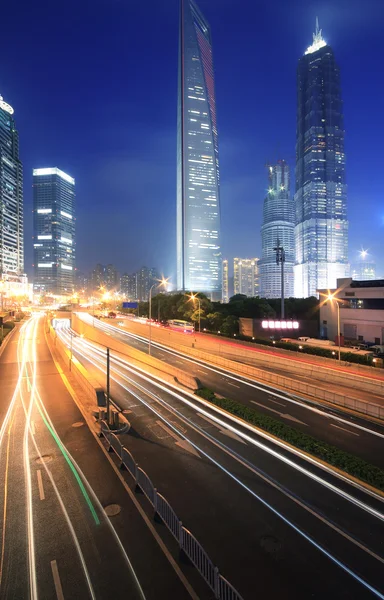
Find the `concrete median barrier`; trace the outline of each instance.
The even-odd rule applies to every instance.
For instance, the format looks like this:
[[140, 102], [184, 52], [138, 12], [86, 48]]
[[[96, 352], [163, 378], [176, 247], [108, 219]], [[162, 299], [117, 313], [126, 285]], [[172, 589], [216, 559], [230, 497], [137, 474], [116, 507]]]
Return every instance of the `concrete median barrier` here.
[[191, 390], [195, 390], [199, 387], [199, 383], [197, 379], [186, 373], [182, 370], [172, 366], [141, 351], [133, 348], [127, 344], [118, 340], [94, 327], [84, 322], [74, 313], [72, 316], [72, 327], [77, 334], [82, 334], [87, 338], [95, 342], [107, 347], [121, 355], [129, 358], [133, 366], [144, 369], [149, 373], [159, 377], [170, 383], [175, 383], [175, 381], [181, 385]]

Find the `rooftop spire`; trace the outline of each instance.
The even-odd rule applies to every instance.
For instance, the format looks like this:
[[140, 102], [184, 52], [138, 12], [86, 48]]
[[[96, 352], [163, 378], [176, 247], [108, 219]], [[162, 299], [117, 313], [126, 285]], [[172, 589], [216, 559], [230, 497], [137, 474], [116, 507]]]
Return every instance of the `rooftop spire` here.
[[319, 27], [318, 17], [316, 17], [316, 27], [315, 32], [313, 35], [313, 42], [311, 46], [306, 49], [305, 54], [309, 54], [315, 52], [326, 45], [326, 43], [322, 36], [322, 31]]

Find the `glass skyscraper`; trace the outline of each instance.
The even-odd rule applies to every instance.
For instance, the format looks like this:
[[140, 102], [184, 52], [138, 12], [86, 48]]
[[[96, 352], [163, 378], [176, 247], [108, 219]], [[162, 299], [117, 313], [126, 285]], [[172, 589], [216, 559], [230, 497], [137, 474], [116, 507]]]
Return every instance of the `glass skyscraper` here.
[[10, 276], [19, 276], [23, 274], [24, 268], [23, 225], [23, 177], [22, 164], [19, 158], [19, 140], [13, 116], [14, 112], [13, 108], [3, 100], [0, 95], [0, 278], [9, 279]]
[[295, 297], [306, 297], [316, 295], [316, 289], [336, 288], [336, 279], [346, 277], [348, 269], [348, 242], [347, 191], [345, 173], [343, 106], [340, 85], [340, 72], [331, 47], [326, 44], [316, 22], [316, 31], [313, 37], [313, 43], [299, 60], [297, 75], [297, 119], [296, 162], [295, 224]]
[[42, 168], [33, 170], [33, 205], [34, 241], [34, 292], [42, 294], [69, 295], [73, 293], [75, 282], [75, 180], [69, 175], [57, 168]]
[[221, 271], [219, 173], [218, 142], [211, 36], [210, 27], [193, 0], [181, 0], [180, 42], [179, 53], [178, 128], [177, 163], [177, 289], [205, 292], [217, 301], [221, 299], [222, 276]]
[[263, 224], [261, 228], [262, 246], [262, 258], [259, 262], [260, 284], [260, 296], [267, 298], [281, 298], [281, 265], [276, 263], [276, 252], [274, 248], [280, 246], [284, 248], [285, 255], [284, 272], [284, 289], [285, 297], [294, 297], [294, 280], [293, 269], [295, 257], [294, 226], [294, 203], [290, 195], [290, 174], [288, 164], [281, 159], [277, 164], [269, 167], [269, 186], [267, 195], [264, 201], [263, 212]]

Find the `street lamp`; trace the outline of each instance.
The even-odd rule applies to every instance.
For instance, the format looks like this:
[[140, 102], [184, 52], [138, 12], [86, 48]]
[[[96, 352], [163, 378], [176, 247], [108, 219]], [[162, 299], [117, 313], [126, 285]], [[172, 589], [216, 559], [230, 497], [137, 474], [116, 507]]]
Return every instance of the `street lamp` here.
[[335, 300], [337, 308], [337, 321], [338, 341], [338, 359], [340, 362], [341, 358], [340, 337], [341, 337], [340, 332], [340, 308], [338, 300], [333, 294], [329, 294], [327, 299], [331, 302]]
[[149, 341], [148, 352], [150, 356], [151, 354], [151, 331], [152, 309], [152, 290], [154, 287], [158, 287], [162, 286], [166, 287], [168, 280], [163, 277], [163, 278], [160, 282], [156, 282], [150, 287], [149, 294]]
[[194, 304], [196, 299], [198, 300], [199, 314], [199, 334], [201, 331], [201, 303], [200, 298], [196, 295], [198, 294], [191, 293], [190, 300], [192, 300]]

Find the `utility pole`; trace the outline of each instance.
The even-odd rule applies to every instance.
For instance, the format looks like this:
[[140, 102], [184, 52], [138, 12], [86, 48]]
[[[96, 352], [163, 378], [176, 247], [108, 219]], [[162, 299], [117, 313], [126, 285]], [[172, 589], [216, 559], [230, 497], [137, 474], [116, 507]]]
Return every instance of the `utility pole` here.
[[107, 421], [109, 427], [110, 421], [109, 422], [110, 416], [110, 350], [108, 346], [106, 350], [107, 368], [107, 376], [106, 387], [107, 391], [106, 396], [106, 403]]
[[285, 252], [284, 248], [280, 245], [280, 241], [278, 237], [277, 242], [277, 246], [272, 249], [276, 252], [276, 264], [281, 266], [281, 319], [285, 319], [285, 308], [284, 287], [284, 270], [285, 256]]

